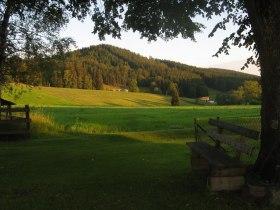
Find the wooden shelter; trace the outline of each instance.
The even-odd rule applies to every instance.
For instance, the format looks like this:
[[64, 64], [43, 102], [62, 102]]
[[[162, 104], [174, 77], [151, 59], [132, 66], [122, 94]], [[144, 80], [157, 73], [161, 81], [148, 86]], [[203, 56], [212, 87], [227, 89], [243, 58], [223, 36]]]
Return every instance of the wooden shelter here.
[[0, 103], [1, 101], [0, 108], [0, 136], [2, 140], [2, 136], [23, 135], [29, 137], [30, 135], [30, 125], [31, 121], [30, 116], [30, 109], [28, 105], [26, 105], [23, 107], [12, 107], [17, 104], [10, 101], [0, 98]]
[[[4, 99], [0, 98], [0, 108], [4, 107], [4, 106], [8, 109], [10, 110], [12, 106], [13, 105], [14, 105], [16, 104], [12, 102]], [[2, 116], [2, 110], [1, 108], [0, 116], [0, 120], [3, 118], [10, 118], [12, 113], [10, 112], [6, 112], [6, 114], [5, 112], [6, 116]]]
[[16, 104], [12, 102], [1, 98], [0, 100], [1, 102], [1, 106], [11, 106]]

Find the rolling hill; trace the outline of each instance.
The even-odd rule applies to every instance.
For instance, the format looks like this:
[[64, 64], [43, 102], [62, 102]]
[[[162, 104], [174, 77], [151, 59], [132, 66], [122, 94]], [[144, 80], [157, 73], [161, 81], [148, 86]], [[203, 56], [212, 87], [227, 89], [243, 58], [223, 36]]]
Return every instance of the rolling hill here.
[[102, 90], [105, 84], [129, 89], [133, 91], [144, 89], [152, 93], [165, 94], [169, 94], [169, 87], [171, 83], [176, 83], [181, 96], [191, 98], [202, 96], [206, 94], [209, 88], [225, 92], [238, 88], [247, 80], [259, 80], [258, 76], [227, 70], [211, 68], [206, 69], [187, 65], [171, 61], [147, 58], [127, 50], [109, 45], [98, 45], [80, 49], [60, 55], [57, 55], [50, 58], [32, 58], [23, 60], [19, 58], [14, 57], [10, 59], [11, 67], [11, 77], [17, 82], [39, 86], [45, 86], [71, 88], [86, 89], [93, 89]]

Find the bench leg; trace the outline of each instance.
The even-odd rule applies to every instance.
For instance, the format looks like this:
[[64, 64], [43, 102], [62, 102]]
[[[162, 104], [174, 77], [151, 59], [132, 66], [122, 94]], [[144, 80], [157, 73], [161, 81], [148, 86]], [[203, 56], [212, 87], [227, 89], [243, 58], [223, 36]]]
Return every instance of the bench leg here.
[[245, 183], [245, 179], [244, 176], [223, 177], [215, 177], [211, 176], [209, 177], [208, 178], [208, 182], [207, 184], [210, 191], [236, 191], [240, 190], [244, 187]]
[[244, 167], [224, 168], [211, 168], [210, 171], [207, 184], [209, 189], [212, 191], [223, 191], [221, 190], [229, 191], [233, 191], [240, 190], [244, 187], [245, 183], [245, 180], [244, 175], [246, 172], [246, 168], [244, 165]]
[[191, 158], [191, 164], [192, 170], [198, 173], [203, 174], [208, 174], [209, 172], [209, 163], [202, 157], [197, 153], [194, 151], [192, 151]]
[[212, 168], [210, 172], [210, 176], [217, 177], [226, 177], [243, 176], [246, 172], [246, 167], [244, 166], [245, 167], [240, 167], [228, 168], [218, 169]]

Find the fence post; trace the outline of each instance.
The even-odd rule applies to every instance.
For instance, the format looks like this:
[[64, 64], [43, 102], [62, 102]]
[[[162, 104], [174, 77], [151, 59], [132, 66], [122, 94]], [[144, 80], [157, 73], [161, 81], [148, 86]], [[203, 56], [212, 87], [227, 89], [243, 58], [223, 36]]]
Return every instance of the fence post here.
[[195, 137], [195, 141], [198, 142], [199, 140], [198, 134], [197, 123], [198, 119], [196, 118], [194, 118], [194, 125]]
[[26, 128], [29, 132], [30, 128], [30, 110], [29, 105], [25, 105], [26, 119]]
[[11, 118], [12, 118], [12, 114], [11, 107], [12, 109], [11, 105], [8, 105], [7, 108], [8, 109], [6, 115], [6, 119]]
[[[220, 141], [216, 140], [215, 146], [217, 149], [221, 149], [221, 145]], [[217, 132], [218, 134], [222, 134], [223, 133], [223, 129], [219, 127], [217, 127]], [[215, 118], [218, 120], [216, 121], [219, 121], [220, 117]]]

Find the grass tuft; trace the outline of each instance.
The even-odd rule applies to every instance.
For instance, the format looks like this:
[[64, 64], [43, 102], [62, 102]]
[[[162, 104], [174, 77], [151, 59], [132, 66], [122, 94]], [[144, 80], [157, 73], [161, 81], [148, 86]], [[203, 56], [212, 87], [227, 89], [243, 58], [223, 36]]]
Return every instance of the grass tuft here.
[[113, 133], [117, 133], [118, 131], [117, 127], [116, 129], [115, 129], [111, 127], [97, 124], [89, 124], [81, 122], [77, 123], [64, 125], [64, 131], [67, 132], [75, 133], [80, 134], [98, 134]]
[[43, 110], [39, 110], [37, 109], [36, 111], [32, 111], [31, 114], [32, 123], [31, 124], [32, 137], [37, 138], [45, 136], [56, 136], [60, 134], [63, 130], [63, 126], [57, 124], [52, 117], [48, 114], [44, 113], [44, 111]]

